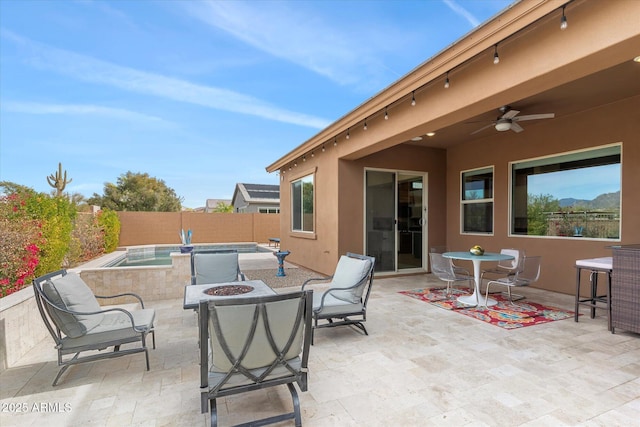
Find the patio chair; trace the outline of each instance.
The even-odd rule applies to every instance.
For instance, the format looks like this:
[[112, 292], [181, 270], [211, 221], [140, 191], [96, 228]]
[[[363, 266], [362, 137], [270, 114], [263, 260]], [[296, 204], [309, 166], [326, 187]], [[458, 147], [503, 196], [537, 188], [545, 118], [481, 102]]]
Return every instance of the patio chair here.
[[191, 285], [202, 284], [209, 284], [240, 281], [245, 281], [245, 276], [241, 271], [239, 264], [238, 254], [237, 250], [205, 250], [201, 251], [195, 251], [191, 253]]
[[[333, 276], [321, 278], [312, 278], [305, 281], [302, 286], [303, 291], [307, 285], [317, 281], [329, 281], [329, 288], [323, 292], [318, 292], [314, 295], [313, 308], [314, 330], [320, 328], [343, 326], [352, 326], [357, 328], [367, 335], [369, 335], [365, 327], [367, 305], [371, 290], [374, 275], [375, 257], [351, 253], [347, 253], [340, 258]], [[319, 324], [319, 320], [326, 320], [326, 323]], [[312, 344], [314, 333], [312, 330]]]
[[507, 287], [508, 293], [508, 298], [510, 303], [515, 305], [511, 293], [511, 288], [528, 286], [539, 279], [541, 268], [541, 256], [524, 256], [522, 259], [522, 269], [518, 270], [514, 275], [508, 276], [494, 280], [488, 281], [486, 289], [486, 297], [488, 298], [490, 287], [493, 284], [499, 285]]
[[[463, 267], [457, 266], [453, 260], [454, 259], [450, 259], [452, 265], [455, 273], [462, 274], [470, 275], [469, 270]], [[431, 247], [430, 252], [433, 253], [442, 254], [446, 252], [449, 252], [449, 249], [445, 246], [433, 246], [435, 247]]]
[[429, 255], [430, 257], [431, 272], [441, 280], [446, 282], [447, 286], [446, 291], [447, 298], [451, 295], [451, 287], [453, 283], [467, 282], [470, 290], [474, 288], [474, 279], [466, 269], [458, 268], [454, 270], [454, 264], [450, 258], [446, 258], [440, 253], [431, 252]]
[[[499, 261], [497, 265], [494, 268], [483, 270], [481, 276], [481, 285], [485, 279], [490, 280], [495, 280], [498, 278], [502, 278], [514, 275], [523, 268], [522, 264], [525, 254], [524, 250], [515, 249], [509, 248], [511, 249], [501, 249], [500, 253], [513, 256], [515, 258], [511, 260], [505, 260]], [[525, 299], [523, 295], [518, 295], [514, 294], [509, 296], [510, 300], [513, 301], [521, 299]], [[484, 274], [489, 274], [491, 278], [486, 278]]]
[[293, 419], [296, 426], [302, 426], [300, 402], [294, 383], [304, 392], [308, 386], [307, 368], [310, 346], [312, 291], [300, 291], [291, 293], [256, 297], [232, 297], [209, 301], [201, 301], [199, 305], [199, 340], [211, 344], [200, 346], [201, 412], [206, 413], [209, 400], [211, 426], [216, 427], [218, 420], [216, 399], [223, 397], [286, 384], [292, 397], [293, 411], [250, 422], [242, 425], [265, 425]]
[[[96, 296], [77, 273], [60, 270], [34, 279], [33, 286], [37, 305], [46, 327], [55, 341], [60, 369], [52, 384], [55, 387], [63, 373], [72, 365], [101, 359], [118, 357], [141, 352], [145, 352], [146, 370], [150, 370], [146, 336], [151, 333], [153, 340], [153, 348], [156, 349], [154, 325], [155, 309], [145, 309], [142, 299], [137, 294], [127, 293], [110, 296]], [[140, 309], [132, 310], [116, 307], [102, 308], [96, 299], [106, 299], [126, 296], [133, 296], [140, 305]], [[114, 347], [113, 352], [96, 352], [80, 357], [81, 353], [96, 350], [104, 350], [109, 347]], [[137, 343], [141, 345], [131, 348], [121, 349], [121, 344]], [[62, 358], [73, 353], [72, 358]]]

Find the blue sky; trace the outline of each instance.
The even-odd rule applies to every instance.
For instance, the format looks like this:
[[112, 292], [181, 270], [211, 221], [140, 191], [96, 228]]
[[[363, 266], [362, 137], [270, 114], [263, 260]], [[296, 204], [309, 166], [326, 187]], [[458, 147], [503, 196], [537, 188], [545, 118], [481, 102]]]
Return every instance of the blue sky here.
[[202, 207], [208, 198], [231, 198], [236, 182], [278, 184], [278, 175], [265, 172], [265, 167], [511, 4], [511, 0], [284, 1], [177, 1], [0, 0], [0, 180], [12, 181], [46, 193], [52, 190], [46, 180], [60, 162], [73, 180], [65, 191], [86, 195], [102, 194], [105, 182], [115, 183], [127, 171], [147, 173], [162, 180], [182, 198], [184, 207]]

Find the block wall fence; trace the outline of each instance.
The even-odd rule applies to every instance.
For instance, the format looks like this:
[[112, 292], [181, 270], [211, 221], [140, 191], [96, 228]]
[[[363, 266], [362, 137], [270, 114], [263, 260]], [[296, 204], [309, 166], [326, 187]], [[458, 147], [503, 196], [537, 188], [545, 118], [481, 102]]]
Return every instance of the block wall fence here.
[[181, 229], [193, 231], [192, 243], [220, 243], [247, 242], [268, 243], [268, 238], [280, 237], [280, 214], [250, 213], [205, 213], [183, 212], [117, 212], [121, 225], [119, 241], [119, 246], [130, 246], [152, 244], [181, 244], [179, 234]]

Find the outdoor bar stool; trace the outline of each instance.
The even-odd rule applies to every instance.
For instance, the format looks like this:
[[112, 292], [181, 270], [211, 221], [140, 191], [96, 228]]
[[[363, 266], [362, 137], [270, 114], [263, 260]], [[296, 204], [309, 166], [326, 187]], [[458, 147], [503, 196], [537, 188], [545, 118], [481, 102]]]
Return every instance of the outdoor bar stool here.
[[[585, 305], [590, 307], [590, 317], [595, 319], [595, 314], [596, 308], [606, 308], [607, 314], [608, 330], [611, 330], [611, 285], [612, 263], [612, 257], [597, 258], [580, 260], [576, 260], [576, 283], [575, 306], [575, 322], [578, 322], [579, 312], [579, 305]], [[587, 298], [580, 298], [581, 274], [582, 269], [590, 271], [590, 292]], [[606, 274], [607, 282], [605, 292], [602, 296], [597, 294], [598, 274]]]

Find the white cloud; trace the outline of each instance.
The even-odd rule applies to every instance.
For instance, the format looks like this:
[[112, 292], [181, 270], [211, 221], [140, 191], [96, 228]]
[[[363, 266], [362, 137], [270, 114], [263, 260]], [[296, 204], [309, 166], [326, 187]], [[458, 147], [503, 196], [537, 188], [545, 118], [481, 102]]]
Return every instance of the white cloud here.
[[257, 49], [310, 70], [342, 85], [356, 85], [379, 74], [384, 71], [384, 64], [379, 61], [379, 52], [371, 51], [374, 45], [379, 49], [384, 42], [380, 35], [385, 32], [387, 39], [390, 35], [379, 27], [376, 31], [369, 30], [377, 26], [370, 23], [366, 29], [359, 27], [357, 22], [353, 22], [348, 31], [325, 23], [319, 13], [313, 15], [304, 11], [303, 3], [291, 2], [255, 2], [207, 1], [182, 3], [189, 14], [211, 26], [222, 30]]
[[320, 129], [328, 125], [329, 121], [324, 119], [283, 109], [256, 98], [226, 89], [196, 84], [187, 81], [117, 65], [87, 56], [32, 41], [9, 31], [2, 30], [2, 36], [19, 44], [28, 55], [26, 59], [32, 66], [57, 72], [84, 81], [112, 86], [128, 91], [151, 95], [210, 108], [261, 117], [266, 119]]
[[68, 115], [92, 115], [131, 121], [140, 122], [166, 122], [158, 117], [144, 114], [124, 109], [85, 104], [48, 104], [32, 102], [8, 101], [4, 101], [1, 106], [4, 111], [18, 113], [41, 115], [57, 114]]
[[472, 27], [476, 27], [480, 24], [480, 20], [476, 18], [468, 11], [453, 0], [442, 0], [451, 10], [465, 19], [470, 23]]

